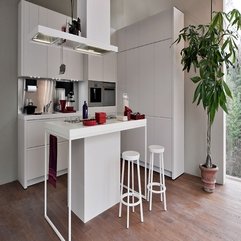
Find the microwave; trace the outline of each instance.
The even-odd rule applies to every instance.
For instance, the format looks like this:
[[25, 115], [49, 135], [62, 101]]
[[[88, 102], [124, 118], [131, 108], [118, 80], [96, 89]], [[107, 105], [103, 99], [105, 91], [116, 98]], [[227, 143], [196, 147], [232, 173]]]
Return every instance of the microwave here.
[[109, 82], [97, 81], [89, 80], [88, 83], [88, 103], [89, 107], [109, 106], [115, 106], [116, 104], [116, 83], [114, 82]]

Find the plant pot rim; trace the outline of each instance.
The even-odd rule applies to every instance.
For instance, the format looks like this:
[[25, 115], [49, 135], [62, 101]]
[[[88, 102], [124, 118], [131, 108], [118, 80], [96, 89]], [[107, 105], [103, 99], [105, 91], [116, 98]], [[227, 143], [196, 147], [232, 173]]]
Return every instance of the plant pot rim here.
[[210, 169], [214, 170], [214, 169], [218, 170], [218, 166], [214, 164], [213, 163], [211, 168], [206, 167], [205, 164], [201, 164], [198, 166], [202, 169]]

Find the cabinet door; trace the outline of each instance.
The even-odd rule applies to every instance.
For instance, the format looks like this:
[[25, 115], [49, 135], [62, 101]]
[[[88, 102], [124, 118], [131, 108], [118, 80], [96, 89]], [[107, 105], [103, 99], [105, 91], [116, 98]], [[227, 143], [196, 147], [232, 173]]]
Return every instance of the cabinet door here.
[[139, 67], [139, 52], [137, 49], [133, 49], [126, 52], [126, 66], [127, 92], [129, 99], [129, 105], [133, 112], [135, 112], [139, 110], [139, 85], [140, 74]]
[[[26, 147], [28, 148], [42, 146], [44, 145], [45, 135], [44, 126], [46, 121], [54, 121], [54, 119], [47, 119], [49, 120], [44, 120], [38, 121], [40, 120], [27, 121], [26, 126]], [[64, 139], [59, 137], [58, 140], [58, 142], [62, 142], [66, 140]], [[60, 120], [62, 119], [57, 119]]]
[[[154, 136], [154, 143], [158, 145], [164, 146], [165, 149], [164, 154], [164, 164], [165, 170], [171, 171], [172, 173], [172, 121], [171, 119], [163, 118], [154, 118], [154, 131], [155, 129]], [[155, 165], [159, 167], [159, 163], [155, 163]]]
[[59, 171], [64, 170], [68, 168], [68, 142], [65, 141], [65, 142], [58, 143], [57, 154], [57, 171]]
[[103, 81], [103, 57], [101, 56], [88, 56], [88, 79], [91, 80]]
[[42, 147], [38, 147], [36, 148], [31, 148], [26, 151], [27, 159], [27, 180], [29, 180], [43, 176], [44, 176], [44, 149], [46, 148]]
[[[27, 180], [32, 180], [30, 179], [38, 178], [44, 176], [45, 149], [42, 145], [41, 147], [31, 148], [26, 151], [27, 159]], [[68, 168], [68, 142], [61, 142], [63, 143], [58, 143], [57, 150], [57, 171], [59, 171], [64, 170]]]
[[123, 105], [123, 93], [127, 93], [126, 74], [126, 52], [119, 52], [117, 55], [117, 111], [118, 113], [123, 115], [123, 110], [124, 112]]
[[[25, 14], [24, 21], [23, 32], [24, 30], [23, 39], [24, 37], [23, 44], [23, 72], [20, 74], [24, 76], [46, 77], [47, 75], [47, 46], [35, 43], [30, 39], [34, 36], [30, 36], [32, 32], [34, 27], [38, 25], [39, 21], [39, 17], [38, 19], [39, 13], [38, 6], [33, 4], [28, 3], [26, 6], [28, 9]], [[42, 22], [44, 17], [45, 13], [46, 12], [41, 12], [41, 20]]]
[[138, 48], [139, 54], [139, 69], [140, 73], [138, 81], [138, 85], [140, 89], [140, 91], [138, 91], [139, 107], [138, 111], [147, 115], [148, 116], [153, 116], [154, 114], [154, 94], [153, 96], [154, 90], [154, 63], [153, 65], [154, 59], [154, 46], [155, 45], [152, 44], [141, 47]]
[[103, 56], [103, 80], [106, 81], [111, 82], [115, 82], [116, 80], [116, 74], [117, 76], [116, 70], [117, 60], [116, 62], [117, 54], [115, 53], [110, 53]]
[[154, 102], [153, 100], [154, 108], [154, 112], [155, 116], [161, 117], [165, 117], [169, 118], [172, 117], [172, 70], [171, 47], [171, 40], [164, 40], [166, 41], [162, 41], [155, 44], [154, 57], [154, 93]]
[[66, 70], [65, 77], [66, 79], [75, 80], [83, 80], [83, 55], [74, 51], [66, 50], [64, 52], [65, 57], [65, 61], [64, 62], [66, 65]]

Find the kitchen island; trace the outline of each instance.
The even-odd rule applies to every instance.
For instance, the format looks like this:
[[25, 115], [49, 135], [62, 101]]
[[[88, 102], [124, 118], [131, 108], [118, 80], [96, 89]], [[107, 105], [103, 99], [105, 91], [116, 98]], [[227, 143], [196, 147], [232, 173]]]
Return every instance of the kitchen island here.
[[[112, 119], [105, 124], [93, 126], [83, 126], [82, 123], [70, 123], [62, 121], [49, 122], [45, 124], [45, 211], [45, 217], [61, 240], [65, 240], [47, 215], [47, 189], [48, 157], [48, 151], [47, 146], [49, 134], [59, 137], [67, 139], [69, 144], [68, 163], [68, 240], [71, 240], [71, 210], [85, 223], [119, 202], [120, 194], [120, 155], [121, 157], [120, 145], [121, 131], [131, 131], [131, 129], [144, 128], [144, 136], [143, 141], [146, 147], [146, 119], [126, 121], [119, 121]], [[145, 187], [146, 185], [146, 164], [145, 166]], [[145, 152], [145, 157], [141, 157], [146, 162], [146, 149]]]

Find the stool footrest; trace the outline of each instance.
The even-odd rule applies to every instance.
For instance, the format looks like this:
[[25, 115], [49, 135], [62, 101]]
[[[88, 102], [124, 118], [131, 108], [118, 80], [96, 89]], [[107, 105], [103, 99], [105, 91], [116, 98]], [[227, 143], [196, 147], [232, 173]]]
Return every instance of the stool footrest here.
[[124, 202], [124, 198], [130, 196], [128, 197], [133, 197], [133, 196], [139, 199], [137, 200], [139, 201], [133, 202], [132, 203], [130, 199], [129, 206], [131, 207], [139, 205], [141, 201], [141, 197], [142, 198], [140, 194], [136, 193], [128, 192], [130, 193], [126, 192], [128, 193], [123, 193], [125, 194], [121, 195], [121, 202], [125, 205], [127, 206], [128, 204], [125, 200]]
[[[159, 193], [164, 193], [166, 191], [166, 187], [162, 184], [157, 182], [152, 182], [148, 184], [147, 187], [148, 190], [153, 192], [154, 193], [161, 194]], [[161, 190], [154, 190], [152, 189], [151, 191], [151, 187], [153, 187], [156, 186], [160, 187]]]

